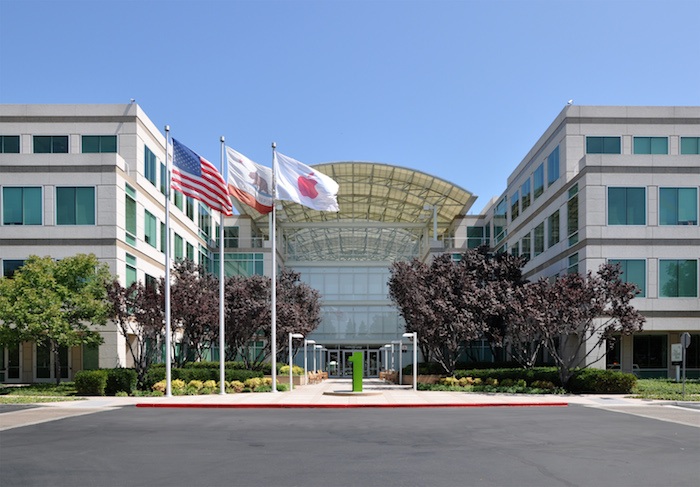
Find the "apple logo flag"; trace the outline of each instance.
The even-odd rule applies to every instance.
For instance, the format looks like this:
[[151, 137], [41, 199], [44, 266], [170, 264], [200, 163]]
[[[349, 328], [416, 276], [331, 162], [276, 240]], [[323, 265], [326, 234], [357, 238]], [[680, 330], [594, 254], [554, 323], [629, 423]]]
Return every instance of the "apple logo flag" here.
[[338, 212], [339, 208], [337, 198], [339, 187], [338, 183], [331, 178], [294, 159], [279, 153], [275, 152], [275, 175], [276, 199], [295, 202], [316, 210]]

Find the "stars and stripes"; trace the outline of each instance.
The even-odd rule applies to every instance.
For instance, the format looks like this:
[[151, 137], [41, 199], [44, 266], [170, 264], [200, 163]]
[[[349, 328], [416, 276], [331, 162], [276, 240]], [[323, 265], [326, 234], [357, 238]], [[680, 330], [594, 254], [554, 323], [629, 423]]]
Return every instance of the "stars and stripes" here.
[[173, 138], [173, 163], [171, 187], [185, 195], [193, 198], [226, 215], [232, 215], [232, 206], [225, 180], [214, 165]]

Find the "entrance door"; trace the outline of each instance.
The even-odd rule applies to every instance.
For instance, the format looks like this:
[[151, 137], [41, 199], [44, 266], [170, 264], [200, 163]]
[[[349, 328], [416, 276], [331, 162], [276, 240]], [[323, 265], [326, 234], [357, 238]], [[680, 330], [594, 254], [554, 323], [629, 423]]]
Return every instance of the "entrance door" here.
[[328, 350], [327, 355], [327, 366], [330, 377], [352, 378], [352, 364], [349, 360], [353, 353], [360, 352], [363, 354], [363, 377], [378, 377], [380, 366], [380, 350], [355, 350], [345, 349], [343, 350]]

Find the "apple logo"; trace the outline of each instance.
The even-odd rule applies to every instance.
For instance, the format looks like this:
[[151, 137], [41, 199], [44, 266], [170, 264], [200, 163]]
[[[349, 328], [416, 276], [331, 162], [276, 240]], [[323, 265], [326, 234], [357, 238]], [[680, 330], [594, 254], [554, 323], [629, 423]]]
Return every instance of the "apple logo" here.
[[[299, 190], [300, 194], [306, 197], [313, 199], [318, 196], [318, 192], [316, 188], [317, 181], [308, 177], [302, 175], [298, 177], [297, 183]], [[313, 172], [308, 175], [313, 177]]]

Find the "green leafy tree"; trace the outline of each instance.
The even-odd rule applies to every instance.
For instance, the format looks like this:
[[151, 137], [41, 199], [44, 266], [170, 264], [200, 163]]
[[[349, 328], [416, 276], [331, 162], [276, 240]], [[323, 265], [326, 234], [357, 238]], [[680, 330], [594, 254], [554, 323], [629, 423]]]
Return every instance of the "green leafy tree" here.
[[80, 254], [56, 261], [49, 257], [31, 256], [11, 279], [4, 278], [0, 280], [0, 339], [4, 343], [18, 343], [24, 341], [32, 341], [38, 344], [47, 343], [54, 358], [54, 368], [56, 383], [60, 383], [60, 348], [101, 344], [103, 339], [96, 327], [105, 325], [109, 315], [109, 306], [105, 296], [111, 277], [107, 264], [100, 264], [95, 255]]

